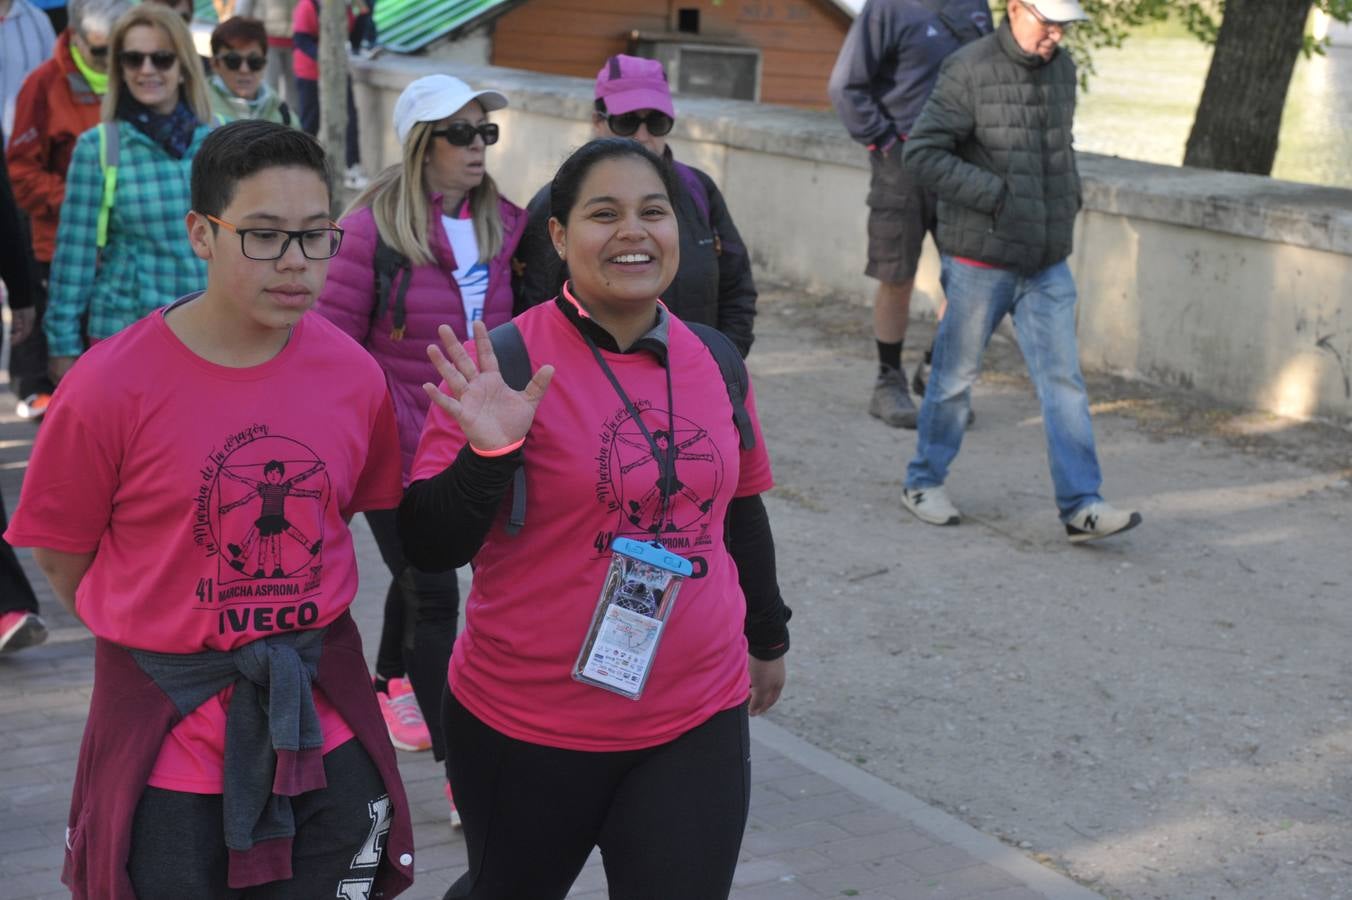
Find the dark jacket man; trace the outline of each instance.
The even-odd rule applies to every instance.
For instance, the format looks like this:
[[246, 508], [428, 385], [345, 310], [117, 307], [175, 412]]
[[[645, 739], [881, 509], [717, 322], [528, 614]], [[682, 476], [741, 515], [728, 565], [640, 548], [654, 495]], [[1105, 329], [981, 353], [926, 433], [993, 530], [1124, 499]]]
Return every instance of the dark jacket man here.
[[1070, 255], [1074, 218], [1080, 206], [1080, 185], [1071, 142], [1077, 81], [1075, 64], [1064, 50], [1057, 50], [1049, 60], [1019, 48], [1007, 18], [995, 32], [955, 52], [943, 64], [936, 84], [905, 145], [905, 163], [919, 181], [939, 196], [937, 242], [942, 253], [1026, 273], [1041, 271]]

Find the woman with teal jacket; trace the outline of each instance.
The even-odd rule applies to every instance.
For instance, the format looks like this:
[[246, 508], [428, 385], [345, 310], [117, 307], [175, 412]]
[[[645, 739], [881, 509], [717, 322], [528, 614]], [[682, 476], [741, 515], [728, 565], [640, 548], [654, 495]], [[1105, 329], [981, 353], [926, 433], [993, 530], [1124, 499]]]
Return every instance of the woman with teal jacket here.
[[189, 210], [191, 161], [213, 121], [200, 60], [188, 31], [178, 16], [166, 7], [154, 3], [135, 6], [116, 22], [110, 42], [110, 68], [100, 125], [80, 136], [71, 159], [51, 270], [49, 304], [44, 322], [53, 380], [60, 380], [87, 346], [119, 331], [153, 310], [205, 286], [205, 263], [184, 250], [184, 217]]

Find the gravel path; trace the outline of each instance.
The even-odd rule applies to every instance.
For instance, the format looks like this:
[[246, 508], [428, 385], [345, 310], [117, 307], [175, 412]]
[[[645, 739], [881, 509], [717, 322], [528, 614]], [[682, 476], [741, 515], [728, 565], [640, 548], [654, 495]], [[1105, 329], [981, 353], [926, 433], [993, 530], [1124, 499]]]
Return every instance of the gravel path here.
[[[890, 430], [863, 412], [872, 373], [866, 309], [769, 290], [763, 299], [751, 365], [778, 483], [770, 503], [786, 597], [795, 610], [790, 690], [771, 718], [807, 740], [1011, 843], [1112, 898], [1352, 898], [1352, 693], [1347, 638], [1352, 629], [1351, 453], [1349, 430], [1224, 410], [1190, 395], [1107, 377], [1089, 379], [1107, 499], [1142, 510], [1146, 524], [1128, 535], [1090, 547], [1070, 547], [1055, 516], [1037, 405], [1013, 343], [997, 335], [973, 403], [978, 418], [947, 484], [966, 521], [959, 528], [935, 528], [916, 521], [899, 506], [902, 467], [914, 448], [914, 433]], [[929, 337], [923, 323], [914, 328], [907, 357]]]

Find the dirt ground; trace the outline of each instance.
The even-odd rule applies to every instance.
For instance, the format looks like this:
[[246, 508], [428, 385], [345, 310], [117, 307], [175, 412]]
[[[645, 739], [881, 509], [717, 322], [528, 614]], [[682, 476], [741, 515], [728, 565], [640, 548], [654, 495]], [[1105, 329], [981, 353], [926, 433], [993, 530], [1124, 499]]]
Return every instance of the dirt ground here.
[[[1067, 544], [1053, 507], [1038, 408], [1015, 344], [997, 335], [973, 398], [977, 418], [947, 484], [965, 519], [957, 529], [923, 525], [900, 508], [901, 470], [914, 449], [914, 432], [888, 429], [864, 412], [874, 367], [866, 306], [772, 289], [764, 293], [751, 365], [778, 484], [770, 497], [782, 585], [794, 615], [789, 691], [770, 717], [801, 736], [1025, 851], [1111, 898], [1352, 898], [1352, 548], [1352, 431], [1335, 424], [1306, 424], [1221, 407], [1196, 394], [1108, 376], [1089, 377], [1106, 498], [1144, 513], [1142, 528], [1087, 548]], [[933, 329], [920, 321], [908, 341], [907, 365]]]

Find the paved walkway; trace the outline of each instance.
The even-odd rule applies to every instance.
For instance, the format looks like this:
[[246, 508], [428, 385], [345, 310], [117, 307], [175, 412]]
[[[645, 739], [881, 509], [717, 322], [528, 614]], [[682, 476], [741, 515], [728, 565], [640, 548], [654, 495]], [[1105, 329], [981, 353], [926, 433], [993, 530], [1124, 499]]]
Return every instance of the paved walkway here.
[[[1092, 898], [1099, 896], [913, 797], [813, 747], [769, 722], [753, 722], [753, 784], [751, 814], [733, 895], [738, 900], [807, 900], [827, 897], [1019, 900]], [[53, 633], [44, 646], [0, 659], [0, 898], [15, 900], [69, 896], [59, 883], [65, 822], [74, 767], [87, 709], [92, 672], [92, 637], [57, 605], [27, 553], [23, 554]], [[441, 774], [430, 754], [401, 754], [401, 765], [413, 810], [417, 845], [417, 882], [406, 898], [438, 898], [464, 869], [464, 843], [446, 824]], [[0, 415], [0, 486], [12, 511], [35, 432], [31, 425]], [[384, 587], [382, 566], [373, 542], [359, 519], [359, 554], [364, 580], [354, 611], [371, 646], [377, 630]], [[591, 859], [571, 896], [591, 900], [607, 896], [599, 857]]]

